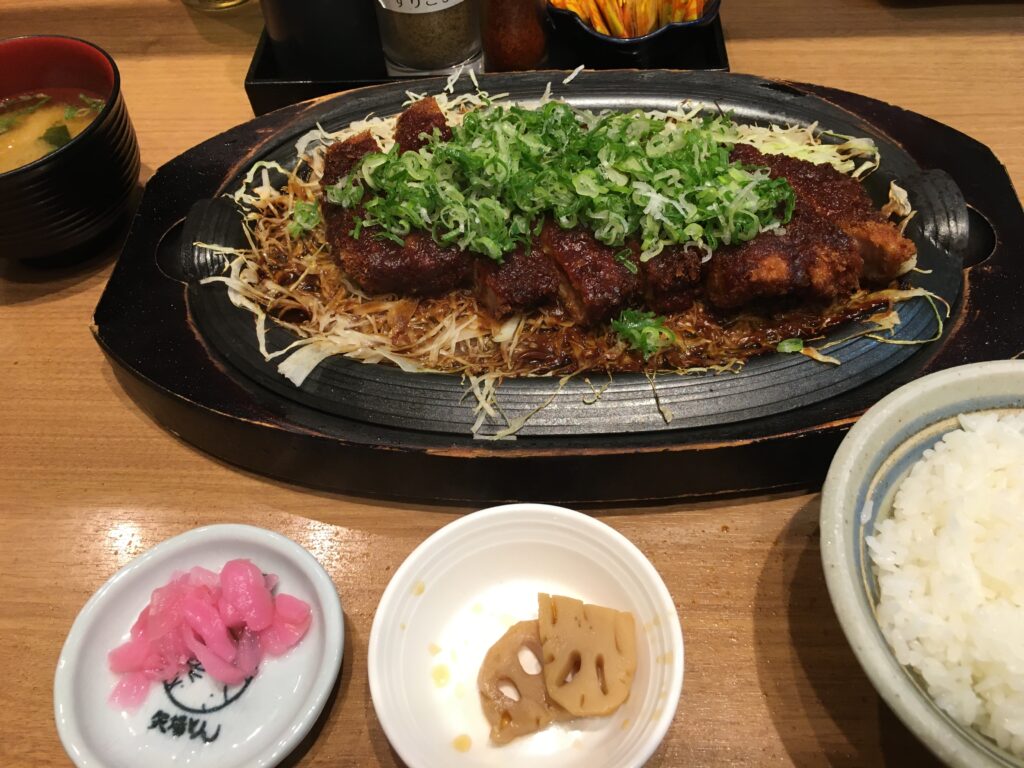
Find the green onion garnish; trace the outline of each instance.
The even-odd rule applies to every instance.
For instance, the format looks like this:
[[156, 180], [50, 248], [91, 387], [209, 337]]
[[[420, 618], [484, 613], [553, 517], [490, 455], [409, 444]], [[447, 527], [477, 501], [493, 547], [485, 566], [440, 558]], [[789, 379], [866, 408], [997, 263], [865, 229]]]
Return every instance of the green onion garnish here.
[[631, 259], [632, 253], [631, 249], [626, 248], [617, 252], [614, 256], [615, 259], [630, 272], [634, 275], [638, 273], [639, 269], [636, 263]]
[[44, 94], [38, 94], [33, 96], [21, 97], [16, 102], [24, 102], [33, 99], [38, 100], [34, 103], [0, 115], [0, 133], [4, 133], [14, 127], [21, 118], [35, 111], [50, 101], [51, 97]]
[[78, 98], [87, 108], [97, 111], [102, 110], [106, 103], [104, 99], [92, 97], [83, 93], [79, 93]]
[[655, 257], [667, 244], [685, 244], [712, 250], [723, 244], [750, 240], [762, 231], [789, 221], [796, 198], [786, 180], [769, 178], [767, 170], [729, 162], [730, 136], [736, 135], [730, 118], [722, 116], [676, 121], [634, 112], [597, 114], [550, 101], [537, 109], [493, 105], [468, 112], [447, 143], [435, 136], [422, 150], [399, 154], [397, 150], [367, 155], [337, 184], [327, 190], [327, 201], [350, 208], [361, 204], [363, 225], [378, 227], [381, 235], [402, 238], [413, 229], [428, 230], [438, 243], [499, 259], [519, 246], [526, 246], [539, 223], [547, 216], [566, 228], [582, 225], [608, 246], [621, 247], [630, 239], [641, 243], [640, 261]]
[[321, 219], [319, 208], [316, 202], [308, 202], [299, 200], [295, 202], [291, 217], [292, 221], [288, 224], [287, 231], [292, 238], [300, 237], [312, 230], [320, 223]]
[[777, 347], [777, 351], [781, 353], [793, 353], [800, 352], [804, 347], [804, 343], [802, 339], [798, 338], [787, 338], [778, 343]]
[[658, 351], [672, 345], [676, 340], [676, 336], [671, 330], [664, 326], [665, 317], [657, 316], [652, 312], [633, 309], [627, 309], [622, 311], [619, 317], [611, 321], [611, 328], [635, 350], [640, 352], [643, 356], [645, 361]]

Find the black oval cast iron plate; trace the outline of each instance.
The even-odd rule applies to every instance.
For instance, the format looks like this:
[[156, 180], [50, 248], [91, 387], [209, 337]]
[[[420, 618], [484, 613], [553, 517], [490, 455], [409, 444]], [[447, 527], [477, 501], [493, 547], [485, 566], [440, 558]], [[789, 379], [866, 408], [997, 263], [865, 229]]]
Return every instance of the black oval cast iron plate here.
[[[821, 113], [823, 125], [880, 139], [886, 170], [905, 183], [922, 215], [910, 231], [935, 272], [914, 277], [943, 295], [960, 295], [940, 340], [899, 351], [909, 356], [883, 373], [874, 368], [852, 389], [841, 379], [824, 400], [806, 391], [802, 405], [783, 399], [777, 408], [766, 408], [753, 388], [749, 404], [763, 416], [691, 426], [702, 416], [678, 407], [672, 425], [665, 426], [635, 382], [619, 380], [623, 398], [637, 399], [642, 430], [606, 433], [558, 433], [557, 409], [542, 411], [515, 440], [482, 441], [463, 433], [464, 421], [447, 431], [409, 428], [405, 417], [377, 423], [330, 412], [376, 382], [354, 383], [344, 398], [319, 392], [329, 405], [308, 405], [306, 390], [282, 389], [283, 379], [257, 359], [253, 374], [242, 372], [255, 335], [250, 319], [231, 308], [224, 320], [238, 325], [218, 341], [199, 301], [226, 301], [224, 290], [200, 293], [194, 280], [221, 257], [193, 249], [199, 231], [238, 232], [237, 211], [218, 200], [256, 160], [287, 148], [289, 139], [317, 120], [340, 121], [363, 116], [378, 104], [398, 104], [395, 89], [373, 88], [286, 107], [216, 136], [162, 166], [148, 183], [128, 239], [94, 314], [94, 332], [123, 388], [154, 418], [177, 436], [226, 461], [292, 483], [369, 496], [472, 503], [527, 499], [582, 504], [647, 501], [818, 485], [844, 432], [862, 411], [900, 385], [929, 372], [972, 362], [1010, 357], [1024, 352], [1024, 257], [1024, 213], [1004, 167], [985, 145], [926, 117], [862, 96], [825, 87], [706, 72], [582, 72], [570, 86], [561, 87], [564, 72], [482, 77], [483, 88], [536, 97], [550, 79], [556, 95], [584, 99], [594, 106], [653, 105], [687, 97], [735, 104], [739, 118], [802, 123]], [[776, 404], [773, 376], [785, 391], [802, 384], [787, 366], [822, 375], [830, 370], [788, 356], [758, 364], [779, 366], [773, 371], [747, 370], [760, 378]], [[681, 380], [689, 387], [745, 387], [742, 375]], [[967, 247], [967, 269], [945, 271], [943, 260]], [[418, 376], [394, 379], [417, 390], [445, 377]], [[862, 341], [842, 368], [848, 377], [858, 368], [852, 355], [870, 353]], [[358, 365], [359, 375], [395, 375], [382, 367]], [[511, 382], [517, 387], [551, 387], [552, 381]], [[565, 421], [571, 404], [564, 392], [557, 401]], [[411, 415], [422, 420], [427, 407], [420, 398]], [[887, 180], [877, 173], [872, 193], [879, 195]], [[422, 82], [422, 90], [437, 91], [442, 80]], [[971, 212], [965, 220], [958, 190], [962, 191]], [[713, 390], [696, 398], [707, 405], [718, 393]], [[947, 293], [946, 281], [956, 282], [960, 290]], [[737, 397], [740, 416], [747, 401]]]
[[[495, 398], [504, 418], [490, 418], [479, 428], [479, 435], [493, 435], [513, 420], [530, 415], [517, 434], [543, 436], [630, 433], [683, 429], [749, 420], [790, 411], [840, 395], [888, 372], [920, 350], [912, 344], [889, 344], [861, 337], [827, 349], [842, 365], [822, 364], [802, 355], [771, 354], [751, 360], [739, 373], [660, 374], [653, 383], [643, 374], [589, 375], [560, 383], [557, 377], [510, 378], [501, 383]], [[408, 373], [388, 365], [365, 364], [339, 356], [327, 357], [298, 388], [276, 370], [283, 356], [267, 362], [259, 350], [252, 314], [232, 304], [222, 283], [200, 284], [201, 277], [222, 273], [223, 262], [204, 248], [185, 241], [181, 252], [183, 272], [189, 275], [189, 306], [199, 333], [222, 357], [263, 388], [319, 411], [368, 423], [413, 430], [471, 435], [478, 407], [461, 376], [450, 374]], [[953, 307], [961, 285], [960, 255], [926, 237], [925, 230], [965, 229], [967, 212], [962, 196], [942, 173], [924, 174], [913, 159], [875, 130], [824, 101], [805, 97], [794, 104], [789, 94], [762, 87], [756, 81], [718, 77], [707, 83], [677, 82], [674, 78], [642, 75], [628, 92], [600, 78], [586, 79], [563, 89], [562, 99], [585, 109], [673, 109], [684, 99], [707, 108], [728, 111], [740, 122], [808, 125], [812, 123], [839, 134], [873, 137], [881, 149], [882, 165], [864, 185], [878, 205], [887, 199], [891, 179], [908, 189], [917, 214], [907, 232], [918, 247], [919, 267], [926, 271], [910, 275], [909, 283], [931, 290]], [[371, 113], [384, 116], [402, 111], [407, 86], [388, 86], [336, 97], [320, 106], [253, 160], [269, 160], [293, 168], [295, 140], [318, 123], [331, 132]], [[189, 232], [195, 242], [244, 246], [239, 213], [226, 197], [193, 211]], [[901, 304], [895, 338], [903, 343], [933, 339], [939, 330], [934, 308], [923, 298]], [[537, 100], [551, 76], [532, 73], [503, 80], [501, 89], [513, 101]], [[280, 351], [297, 339], [291, 332], [268, 320], [267, 348]], [[851, 323], [834, 329], [821, 343], [849, 337], [856, 328]], [[243, 183], [244, 170], [226, 183], [230, 192]], [[416, 90], [430, 93], [430, 84]]]

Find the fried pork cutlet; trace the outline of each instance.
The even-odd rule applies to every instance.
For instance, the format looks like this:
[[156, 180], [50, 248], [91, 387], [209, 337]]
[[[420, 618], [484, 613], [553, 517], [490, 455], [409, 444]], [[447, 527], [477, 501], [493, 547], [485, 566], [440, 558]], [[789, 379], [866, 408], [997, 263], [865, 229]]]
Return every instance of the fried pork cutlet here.
[[401, 152], [417, 151], [429, 142], [423, 135], [431, 136], [434, 130], [438, 129], [441, 141], [449, 141], [452, 137], [452, 132], [434, 97], [428, 97], [413, 103], [398, 117], [395, 132], [395, 139]]
[[491, 259], [483, 257], [476, 258], [474, 276], [476, 296], [492, 316], [499, 319], [554, 302], [559, 295], [560, 275], [553, 262], [535, 245], [528, 254], [522, 247], [506, 255], [501, 265]]
[[[325, 202], [323, 206], [327, 239], [334, 257], [351, 280], [362, 290], [371, 294], [395, 293], [400, 295], [427, 296], [440, 295], [468, 284], [472, 270], [472, 257], [456, 248], [446, 248], [435, 244], [428, 232], [414, 232], [404, 238], [404, 244], [378, 237], [374, 228], [363, 228], [358, 239], [351, 234], [362, 211], [357, 209], [350, 210]], [[345, 175], [363, 155], [380, 150], [377, 142], [366, 132], [329, 146], [326, 152], [322, 185], [330, 185]]]
[[352, 281], [367, 294], [396, 294], [406, 296], [438, 296], [469, 284], [472, 273], [472, 257], [458, 248], [438, 246], [427, 232], [413, 232], [406, 236], [402, 244], [376, 236], [375, 228], [364, 228], [357, 239], [350, 236], [358, 212], [345, 210], [342, 225], [338, 227], [338, 238], [330, 242], [335, 254], [340, 256], [341, 267]]
[[640, 263], [640, 272], [644, 287], [644, 294], [647, 306], [656, 312], [669, 313], [685, 311], [693, 304], [694, 296], [700, 281], [702, 251], [695, 248], [686, 248], [679, 246], [666, 246], [661, 253], [646, 262]]
[[[367, 130], [341, 142], [336, 142], [327, 148], [324, 160], [324, 168], [321, 183], [322, 189], [337, 183], [341, 178], [348, 174], [357, 162], [365, 155], [380, 151], [380, 146]], [[336, 258], [339, 252], [336, 244], [344, 240], [347, 232], [351, 231], [353, 224], [352, 218], [341, 206], [332, 204], [324, 199], [320, 202], [326, 230], [326, 237]]]
[[[564, 229], [549, 221], [544, 225], [540, 238], [541, 250], [558, 266], [562, 274], [560, 292], [563, 303], [576, 319], [586, 325], [596, 324], [607, 319], [624, 307], [632, 305], [641, 297], [641, 277], [622, 264], [615, 256], [621, 250], [598, 242], [590, 232], [582, 228]], [[635, 255], [626, 256], [635, 263]]]
[[731, 155], [732, 160], [751, 165], [768, 167], [772, 178], [785, 178], [793, 188], [798, 203], [836, 225], [853, 240], [863, 261], [863, 277], [870, 282], [887, 283], [910, 270], [916, 264], [916, 248], [913, 242], [901, 235], [895, 225], [876, 209], [859, 181], [841, 173], [827, 164], [819, 165], [778, 154], [764, 154], [747, 145], [735, 145]]
[[747, 243], [719, 248], [706, 266], [706, 291], [708, 299], [716, 308], [725, 310], [738, 308], [753, 301], [794, 297], [826, 303], [857, 289], [863, 264], [858, 250], [851, 239], [830, 222], [803, 207], [799, 207], [782, 235], [763, 233]]
[[[364, 228], [357, 239], [351, 235], [362, 212], [324, 204], [328, 240], [335, 258], [352, 281], [367, 293], [433, 296], [473, 284], [480, 302], [496, 319], [561, 300], [571, 316], [585, 326], [605, 321], [623, 308], [643, 303], [657, 312], [672, 313], [687, 310], [700, 290], [717, 310], [732, 310], [750, 303], [791, 298], [826, 303], [858, 290], [860, 279], [887, 283], [913, 265], [914, 246], [875, 208], [859, 182], [828, 167], [778, 155], [766, 155], [746, 145], [736, 145], [731, 159], [751, 165], [767, 167], [773, 177], [787, 179], [798, 198], [794, 217], [780, 234], [766, 232], [746, 243], [721, 247], [704, 266], [699, 249], [670, 246], [650, 261], [639, 263], [637, 245], [618, 249], [598, 242], [590, 231], [579, 227], [566, 230], [549, 221], [529, 254], [520, 249], [506, 256], [502, 264], [435, 243], [428, 232], [412, 232], [400, 243], [378, 236], [373, 228]], [[446, 141], [452, 133], [434, 98], [416, 102], [398, 117], [394, 138], [402, 151], [419, 150], [436, 131]], [[365, 132], [327, 148], [322, 184], [336, 183], [364, 154], [381, 150], [371, 133]], [[628, 259], [637, 268], [631, 269], [621, 259]]]
[[323, 173], [321, 182], [322, 186], [328, 186], [336, 184], [341, 178], [349, 173], [354, 165], [365, 155], [381, 151], [379, 144], [369, 131], [364, 131], [341, 142], [336, 142], [328, 147], [325, 156]]

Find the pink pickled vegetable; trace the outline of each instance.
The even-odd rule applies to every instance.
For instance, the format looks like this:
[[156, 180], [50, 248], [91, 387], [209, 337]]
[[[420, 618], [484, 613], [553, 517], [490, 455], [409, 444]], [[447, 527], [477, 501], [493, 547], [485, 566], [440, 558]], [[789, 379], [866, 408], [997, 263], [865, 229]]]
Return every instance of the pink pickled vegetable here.
[[220, 588], [220, 578], [219, 574], [199, 566], [196, 566], [188, 571], [189, 583], [196, 586], [206, 586], [212, 590]]
[[226, 600], [221, 596], [218, 601], [217, 605], [220, 616], [226, 626], [231, 629], [236, 629], [245, 625], [245, 619], [239, 610], [231, 603]]
[[226, 662], [232, 662], [236, 654], [235, 640], [229, 632], [216, 607], [195, 594], [191, 594], [184, 599], [182, 605], [184, 619], [188, 625], [202, 640], [204, 644]]
[[273, 595], [279, 580], [275, 575], [263, 573], [248, 560], [235, 560], [226, 564], [219, 574], [201, 567], [175, 574], [169, 583], [153, 591], [150, 602], [131, 627], [129, 639], [108, 654], [109, 669], [120, 677], [110, 697], [112, 704], [127, 710], [137, 709], [145, 700], [153, 683], [169, 681], [188, 671], [191, 664], [199, 663], [210, 677], [226, 685], [239, 685], [256, 674], [265, 656], [280, 656], [297, 644], [307, 632], [312, 620], [310, 605], [288, 594]]
[[117, 674], [128, 674], [138, 670], [152, 667], [160, 663], [160, 658], [149, 643], [143, 641], [139, 638], [134, 638], [111, 651], [108, 655], [108, 662], [110, 670]]
[[236, 663], [237, 668], [247, 677], [254, 675], [262, 659], [264, 651], [260, 635], [248, 629], [243, 629], [239, 636]]
[[110, 698], [124, 709], [137, 709], [145, 700], [148, 695], [152, 681], [144, 672], [135, 672], [122, 675]]
[[305, 634], [311, 622], [311, 613], [308, 604], [296, 598], [286, 595], [280, 595], [277, 599], [277, 611], [272, 625], [260, 634], [264, 649], [270, 655], [281, 655], [298, 642]]
[[222, 599], [231, 604], [241, 614], [249, 628], [258, 632], [270, 626], [274, 617], [274, 608], [273, 597], [267, 586], [262, 572], [247, 560], [233, 560], [225, 565], [221, 573]]
[[310, 606], [303, 601], [290, 595], [282, 594], [277, 597], [275, 605], [277, 614], [276, 618], [293, 625], [304, 624], [308, 626], [308, 622], [311, 613]]
[[191, 630], [187, 628], [182, 631], [188, 648], [210, 676], [228, 685], [238, 685], [244, 682], [245, 677], [240, 670], [222, 658], [215, 652], [199, 640]]

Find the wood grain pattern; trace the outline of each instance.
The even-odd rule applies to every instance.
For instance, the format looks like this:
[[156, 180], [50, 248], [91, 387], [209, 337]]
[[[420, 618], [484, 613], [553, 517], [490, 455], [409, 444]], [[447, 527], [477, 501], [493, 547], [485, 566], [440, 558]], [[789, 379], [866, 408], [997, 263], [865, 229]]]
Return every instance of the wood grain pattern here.
[[[69, 625], [86, 599], [117, 568], [157, 542], [195, 526], [218, 522], [248, 522], [283, 532], [309, 548], [332, 573], [344, 601], [348, 645], [339, 688], [316, 733], [287, 764], [297, 766], [398, 766], [374, 717], [365, 671], [367, 638], [375, 606], [392, 572], [423, 538], [465, 510], [389, 504], [317, 493], [251, 476], [201, 454], [152, 423], [123, 393], [89, 331], [90, 317], [109, 272], [114, 248], [77, 267], [44, 269], [0, 261], [0, 371], [4, 407], [0, 422], [0, 634], [3, 638], [0, 761], [3, 766], [68, 766], [54, 727], [50, 689], [56, 660]], [[651, 766], [752, 765], [928, 765], [934, 762], [880, 701], [854, 660], [831, 610], [820, 569], [816, 496], [796, 495], [637, 509], [605, 509], [595, 513], [632, 539], [661, 571], [678, 604], [686, 640], [686, 679], [678, 716]], [[890, 101], [941, 120], [991, 145], [1019, 186], [1024, 183], [1024, 48], [1021, 4], [896, 0], [729, 0], [723, 13], [733, 66], [736, 71], [822, 83]], [[56, 32], [88, 38], [110, 50], [122, 70], [125, 96], [140, 138], [145, 179], [163, 162], [204, 139], [252, 116], [241, 85], [261, 23], [257, 4], [212, 16], [190, 11], [174, 0], [5, 0], [0, 6], [0, 36]]]

